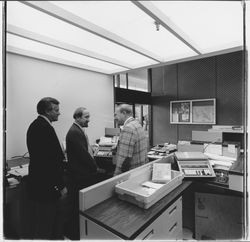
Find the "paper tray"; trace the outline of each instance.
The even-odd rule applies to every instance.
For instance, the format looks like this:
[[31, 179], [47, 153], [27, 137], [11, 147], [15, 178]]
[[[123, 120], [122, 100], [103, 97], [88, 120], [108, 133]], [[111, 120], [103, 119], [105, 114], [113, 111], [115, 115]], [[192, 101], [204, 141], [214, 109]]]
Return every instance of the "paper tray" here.
[[152, 167], [149, 167], [144, 173], [140, 174], [139, 175], [121, 183], [116, 185], [115, 187], [115, 191], [120, 199], [123, 200], [130, 202], [142, 208], [148, 209], [146, 208], [148, 208], [165, 196], [173, 190], [182, 183], [183, 177], [184, 177], [182, 172], [172, 170], [171, 175], [172, 179], [167, 183], [158, 189], [156, 189], [153, 193], [148, 191], [148, 189], [143, 187], [142, 184], [143, 183], [147, 181], [151, 181], [152, 175]]

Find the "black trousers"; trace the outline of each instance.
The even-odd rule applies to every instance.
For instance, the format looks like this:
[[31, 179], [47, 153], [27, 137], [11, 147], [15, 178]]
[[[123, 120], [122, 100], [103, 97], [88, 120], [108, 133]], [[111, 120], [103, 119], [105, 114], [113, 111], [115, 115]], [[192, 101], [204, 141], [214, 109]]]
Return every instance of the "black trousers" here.
[[32, 206], [31, 207], [32, 211], [32, 215], [31, 234], [32, 239], [37, 239], [58, 240], [64, 240], [64, 224], [66, 223], [68, 210], [66, 205], [67, 201], [66, 197], [62, 197], [54, 201], [31, 201]]
[[67, 204], [69, 205], [69, 214], [68, 220], [65, 226], [65, 236], [70, 239], [73, 240], [80, 240], [79, 211], [79, 191], [82, 189], [90, 186], [107, 179], [111, 177], [105, 174], [101, 174], [97, 173], [88, 179], [79, 179], [76, 181], [74, 176], [69, 176], [68, 183], [68, 200]]

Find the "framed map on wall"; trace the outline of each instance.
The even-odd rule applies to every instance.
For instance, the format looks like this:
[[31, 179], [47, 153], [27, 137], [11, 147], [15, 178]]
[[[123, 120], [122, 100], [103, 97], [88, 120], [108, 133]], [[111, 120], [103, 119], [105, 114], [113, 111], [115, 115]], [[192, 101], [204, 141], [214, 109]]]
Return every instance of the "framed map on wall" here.
[[187, 100], [171, 101], [170, 104], [170, 123], [175, 124], [216, 124], [216, 101], [213, 97], [213, 99], [207, 99]]

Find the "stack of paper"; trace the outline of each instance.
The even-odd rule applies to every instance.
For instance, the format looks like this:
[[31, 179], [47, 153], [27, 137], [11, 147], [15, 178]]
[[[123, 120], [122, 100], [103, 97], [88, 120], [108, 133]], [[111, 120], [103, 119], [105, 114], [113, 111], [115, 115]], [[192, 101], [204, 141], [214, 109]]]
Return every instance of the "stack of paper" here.
[[213, 169], [218, 169], [229, 170], [230, 167], [234, 164], [235, 160], [235, 159], [231, 157], [227, 157], [219, 155], [208, 153], [204, 153], [209, 159], [210, 164], [215, 168]]
[[167, 163], [154, 163], [153, 166], [152, 177], [152, 181], [154, 182], [165, 183], [171, 180], [171, 164]]
[[180, 161], [185, 160], [206, 160], [208, 159], [206, 155], [205, 155], [201, 152], [175, 152], [175, 157], [176, 155], [177, 160], [182, 160]]

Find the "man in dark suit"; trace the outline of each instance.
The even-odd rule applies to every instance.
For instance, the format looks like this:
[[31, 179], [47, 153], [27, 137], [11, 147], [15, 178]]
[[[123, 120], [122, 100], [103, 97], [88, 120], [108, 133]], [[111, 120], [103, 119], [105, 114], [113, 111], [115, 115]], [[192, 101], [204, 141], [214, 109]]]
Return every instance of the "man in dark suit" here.
[[70, 227], [67, 236], [71, 239], [79, 239], [79, 213], [78, 215], [79, 207], [79, 190], [99, 182], [107, 178], [105, 174], [105, 170], [98, 167], [94, 158], [93, 157], [93, 152], [90, 146], [89, 141], [84, 128], [88, 127], [88, 124], [90, 120], [90, 114], [86, 108], [81, 107], [77, 108], [73, 115], [75, 121], [69, 130], [66, 136], [66, 149], [68, 161], [68, 172], [70, 180], [69, 192], [69, 196], [71, 201], [72, 209], [72, 216], [71, 221], [69, 224]]
[[57, 121], [60, 114], [59, 109], [59, 103], [55, 98], [47, 97], [40, 100], [37, 105], [37, 111], [39, 115], [36, 120], [33, 121], [29, 127], [27, 133], [27, 146], [30, 157], [28, 181], [28, 190], [30, 199], [33, 201], [33, 213], [34, 219], [32, 222], [34, 227], [32, 233], [33, 235], [33, 239], [63, 239], [63, 217], [62, 204], [67, 192], [63, 179], [63, 163], [64, 155], [60, 143], [51, 122]]

